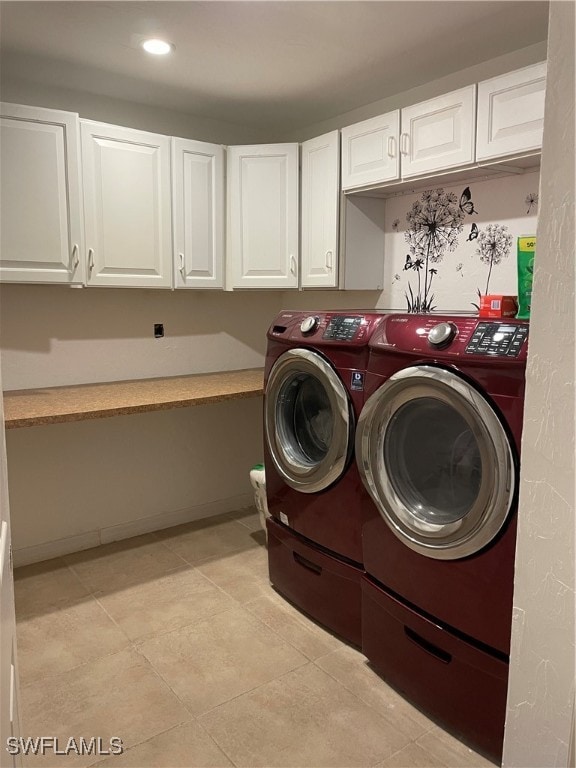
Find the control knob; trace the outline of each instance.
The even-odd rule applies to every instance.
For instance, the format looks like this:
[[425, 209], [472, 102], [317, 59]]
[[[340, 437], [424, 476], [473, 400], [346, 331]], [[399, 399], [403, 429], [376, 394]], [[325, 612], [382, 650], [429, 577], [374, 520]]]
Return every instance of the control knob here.
[[312, 316], [308, 316], [301, 322], [300, 327], [300, 331], [304, 334], [309, 334], [313, 332], [317, 327], [319, 322], [317, 317]]
[[428, 335], [428, 341], [430, 345], [435, 348], [442, 348], [448, 346], [454, 338], [456, 334], [456, 328], [452, 323], [446, 322], [441, 322], [434, 326], [430, 331]]

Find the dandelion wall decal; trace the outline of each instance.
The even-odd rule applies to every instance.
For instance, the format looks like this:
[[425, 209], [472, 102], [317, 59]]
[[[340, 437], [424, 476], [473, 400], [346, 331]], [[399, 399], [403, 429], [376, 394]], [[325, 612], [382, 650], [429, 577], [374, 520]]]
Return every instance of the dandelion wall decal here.
[[464, 277], [463, 272], [463, 263], [461, 262], [456, 265], [456, 272], [457, 272], [462, 276], [460, 277]]
[[539, 197], [539, 193], [532, 192], [527, 195], [525, 199], [525, 203], [528, 207], [527, 208], [527, 214], [531, 214], [532, 210], [538, 207]]
[[409, 312], [422, 313], [430, 312], [433, 308], [434, 295], [431, 291], [432, 281], [439, 271], [431, 265], [441, 261], [446, 251], [454, 251], [458, 244], [458, 237], [463, 228], [464, 213], [459, 206], [458, 199], [453, 192], [445, 192], [443, 188], [423, 192], [420, 199], [415, 201], [406, 216], [409, 228], [404, 235], [410, 252], [406, 257], [404, 269], [416, 271], [418, 276], [416, 293], [408, 280], [408, 289], [405, 294]]
[[485, 294], [489, 293], [489, 283], [493, 267], [499, 264], [503, 259], [509, 255], [513, 239], [506, 226], [497, 224], [488, 224], [485, 230], [481, 230], [478, 237], [478, 247], [476, 253], [482, 262], [489, 265]]
[[392, 228], [394, 231], [398, 231], [399, 230], [400, 220], [398, 218], [394, 220], [392, 224]]

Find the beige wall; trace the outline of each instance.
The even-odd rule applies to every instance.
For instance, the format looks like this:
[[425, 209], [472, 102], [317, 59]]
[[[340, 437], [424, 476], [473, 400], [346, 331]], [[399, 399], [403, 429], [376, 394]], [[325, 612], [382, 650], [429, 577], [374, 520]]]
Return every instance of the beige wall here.
[[196, 519], [249, 506], [253, 499], [249, 478], [250, 467], [262, 460], [261, 397], [182, 409], [12, 430], [6, 432], [14, 560], [16, 566]]
[[81, 117], [128, 127], [180, 137], [225, 144], [239, 144], [268, 141], [259, 128], [213, 120], [195, 115], [191, 104], [190, 114], [112, 98], [89, 90], [90, 86], [97, 89], [97, 83], [89, 80], [86, 91], [76, 91], [39, 83], [32, 80], [34, 74], [51, 67], [62, 66], [48, 60], [11, 52], [2, 56], [2, 66], [0, 70], [1, 101], [78, 112]]
[[[19, 285], [3, 285], [0, 289], [0, 317], [4, 389], [14, 389], [163, 376], [263, 366], [266, 330], [282, 303], [282, 293], [271, 291], [240, 292], [96, 288], [74, 289], [67, 286]], [[164, 323], [165, 338], [154, 339], [154, 323]]]
[[549, 51], [537, 249], [532, 307], [518, 523], [514, 612], [508, 706], [503, 763], [508, 768], [567, 766], [571, 726], [573, 722], [575, 643], [574, 629], [575, 443], [575, 379], [574, 152], [574, 3], [553, 2], [550, 6]]
[[303, 141], [366, 119], [421, 102], [480, 81], [536, 63], [547, 60], [546, 43], [542, 42], [523, 48], [463, 70], [457, 70], [452, 74], [424, 84], [404, 92], [385, 95], [382, 99], [346, 113], [330, 117], [325, 120], [273, 140]]

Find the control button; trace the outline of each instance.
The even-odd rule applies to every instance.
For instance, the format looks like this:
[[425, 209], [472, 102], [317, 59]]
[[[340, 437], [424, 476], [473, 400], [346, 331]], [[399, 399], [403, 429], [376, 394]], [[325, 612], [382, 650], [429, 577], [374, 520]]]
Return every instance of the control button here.
[[430, 331], [428, 335], [428, 341], [431, 346], [438, 348], [449, 345], [448, 344], [452, 341], [456, 334], [456, 329], [453, 324], [445, 321], [434, 326]]
[[300, 331], [304, 334], [308, 334], [313, 332], [317, 328], [318, 324], [318, 318], [313, 316], [308, 316], [301, 322], [300, 327]]

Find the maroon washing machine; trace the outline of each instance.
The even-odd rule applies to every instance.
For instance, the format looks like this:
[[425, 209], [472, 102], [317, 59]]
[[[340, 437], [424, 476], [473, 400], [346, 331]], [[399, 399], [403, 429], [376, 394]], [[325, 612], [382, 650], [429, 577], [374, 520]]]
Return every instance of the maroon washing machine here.
[[348, 311], [319, 312], [283, 311], [269, 328], [265, 375], [264, 420], [265, 432], [265, 465], [267, 500], [271, 518], [267, 520], [270, 580], [276, 589], [302, 610], [356, 646], [361, 644], [362, 506], [359, 498], [365, 494], [353, 456], [356, 421], [364, 400], [363, 393], [369, 339], [384, 316], [378, 312]]
[[372, 338], [365, 387], [366, 401], [357, 427], [356, 458], [362, 479], [371, 497], [363, 530], [363, 549], [366, 574], [362, 582], [362, 649], [377, 671], [423, 709], [492, 759], [501, 760], [506, 704], [514, 571], [518, 464], [523, 415], [528, 323], [518, 320], [491, 320], [462, 316], [387, 315]]

